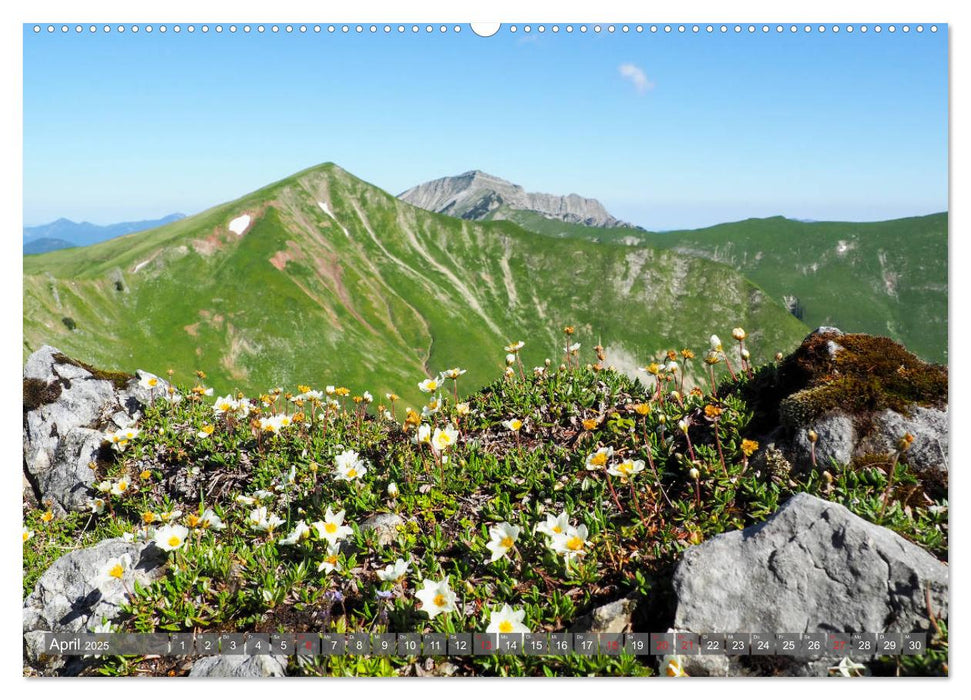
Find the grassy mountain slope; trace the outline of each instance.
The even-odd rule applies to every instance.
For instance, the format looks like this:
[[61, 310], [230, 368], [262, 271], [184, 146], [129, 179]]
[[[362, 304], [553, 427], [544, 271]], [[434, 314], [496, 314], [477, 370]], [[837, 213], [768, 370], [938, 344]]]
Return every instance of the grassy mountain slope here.
[[[459, 388], [469, 391], [489, 381], [503, 364], [503, 344], [524, 339], [523, 362], [529, 367], [562, 357], [562, 326], [575, 324], [586, 362], [593, 359], [590, 349], [601, 338], [608, 341], [608, 362], [629, 370], [677, 342], [690, 342], [699, 352], [712, 331], [726, 335], [737, 324], [749, 329], [752, 352], [758, 360], [795, 346], [807, 328], [767, 295], [728, 266], [659, 249], [599, 245], [590, 241], [541, 238], [510, 222], [468, 222], [419, 210], [329, 164], [302, 172], [229, 203], [154, 230], [83, 248], [60, 251], [24, 259], [24, 354], [47, 342], [90, 363], [122, 369], [174, 367], [179, 378], [203, 368], [217, 390], [259, 391], [281, 383], [343, 384], [358, 392], [367, 388], [380, 398], [388, 390], [418, 401], [417, 381], [453, 365], [469, 369]], [[229, 231], [228, 223], [246, 213], [253, 221], [242, 236]]]
[[670, 232], [652, 239], [653, 243], [682, 253], [699, 255], [733, 266], [777, 298], [787, 295], [798, 299], [804, 320], [809, 326], [834, 325], [846, 331], [886, 335], [903, 342], [909, 349], [931, 361], [947, 362], [948, 220], [946, 212], [932, 215], [869, 223], [837, 222], [799, 222], [780, 217], [747, 220], [696, 231]]
[[695, 230], [675, 231], [659, 234], [630, 229], [602, 229], [550, 220], [536, 213], [507, 211], [499, 214], [532, 231], [548, 236], [666, 249], [731, 265], [777, 300], [790, 302], [807, 326], [834, 325], [848, 332], [861, 332], [892, 337], [926, 359], [935, 362], [947, 362], [947, 263], [948, 221], [946, 213], [880, 222], [802, 222], [779, 217], [752, 219]]

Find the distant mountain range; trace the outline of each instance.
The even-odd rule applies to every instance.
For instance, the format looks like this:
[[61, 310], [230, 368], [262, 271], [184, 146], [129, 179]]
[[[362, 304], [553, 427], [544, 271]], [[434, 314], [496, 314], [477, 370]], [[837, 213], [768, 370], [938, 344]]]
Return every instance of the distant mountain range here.
[[595, 227], [634, 227], [630, 224], [621, 221], [610, 215], [599, 201], [572, 194], [565, 196], [527, 192], [520, 186], [478, 170], [472, 170], [456, 176], [444, 177], [412, 187], [399, 195], [400, 199], [423, 209], [464, 219], [481, 221], [509, 219], [514, 212], [524, 211], [535, 212], [549, 219]]
[[65, 218], [61, 218], [48, 224], [23, 228], [23, 251], [25, 255], [42, 253], [65, 248], [87, 246], [121, 236], [158, 227], [184, 218], [185, 214], [173, 213], [160, 219], [126, 222], [107, 225], [98, 225], [87, 222], [75, 222]]
[[272, 386], [343, 384], [358, 392], [368, 388], [376, 397], [392, 390], [414, 406], [422, 399], [417, 382], [451, 366], [469, 370], [458, 384], [468, 392], [494, 380], [504, 365], [504, 345], [523, 339], [522, 360], [528, 372], [547, 358], [558, 364], [563, 357], [563, 326], [574, 325], [584, 362], [596, 361], [591, 349], [599, 342], [606, 348], [608, 363], [631, 373], [666, 350], [691, 347], [701, 354], [712, 332], [728, 336], [735, 325], [749, 329], [752, 355], [762, 362], [796, 346], [809, 329], [782, 305], [727, 265], [673, 251], [540, 236], [510, 221], [470, 221], [432, 213], [409, 204], [331, 164], [310, 168], [236, 200], [156, 229], [94, 245], [24, 258], [24, 355], [46, 342], [99, 368], [173, 368], [179, 381], [193, 381], [195, 369], [203, 369], [217, 390], [263, 391]]

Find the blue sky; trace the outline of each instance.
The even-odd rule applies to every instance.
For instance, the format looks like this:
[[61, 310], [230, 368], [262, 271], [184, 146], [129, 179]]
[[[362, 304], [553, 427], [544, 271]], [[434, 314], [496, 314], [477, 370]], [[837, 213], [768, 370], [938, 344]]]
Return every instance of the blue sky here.
[[746, 33], [542, 34], [504, 31], [488, 39], [464, 32], [377, 35], [181, 33], [35, 33], [24, 27], [24, 223], [30, 226], [63, 217], [100, 223], [201, 211], [319, 162], [332, 161], [394, 194], [424, 180], [478, 168], [538, 191], [581, 194], [600, 199], [614, 215], [654, 230], [708, 225], [747, 217], [781, 214], [795, 218], [875, 220], [947, 210], [947, 27], [935, 33]]

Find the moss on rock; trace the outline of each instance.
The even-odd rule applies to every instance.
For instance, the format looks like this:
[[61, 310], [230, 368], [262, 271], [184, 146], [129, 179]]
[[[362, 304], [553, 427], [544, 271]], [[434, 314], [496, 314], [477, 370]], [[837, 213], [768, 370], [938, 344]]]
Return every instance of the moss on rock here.
[[57, 362], [71, 365], [82, 368], [89, 372], [97, 379], [110, 381], [116, 389], [123, 389], [134, 377], [134, 375], [118, 371], [111, 371], [101, 370], [78, 360], [73, 359], [61, 353], [53, 354], [53, 359]]
[[737, 393], [754, 408], [753, 430], [768, 432], [778, 423], [790, 429], [806, 423], [834, 409], [839, 409], [855, 416], [868, 415], [887, 409], [907, 415], [908, 406], [943, 407], [948, 401], [948, 371], [945, 366], [926, 363], [891, 339], [863, 334], [842, 334], [835, 330], [811, 334], [796, 351], [777, 364], [764, 367], [750, 380], [743, 380], [724, 386], [721, 393]]

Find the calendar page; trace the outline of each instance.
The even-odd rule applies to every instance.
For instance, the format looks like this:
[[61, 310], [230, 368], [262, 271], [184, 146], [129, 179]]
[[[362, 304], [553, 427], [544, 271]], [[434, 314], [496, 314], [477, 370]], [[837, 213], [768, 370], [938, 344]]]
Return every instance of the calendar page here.
[[28, 677], [816, 677], [947, 676], [949, 599], [949, 26], [947, 22], [741, 21], [652, 21], [645, 6], [622, 22], [320, 21], [326, 10], [275, 22], [271, 5], [264, 21], [114, 21], [41, 15], [22, 24], [23, 674]]

